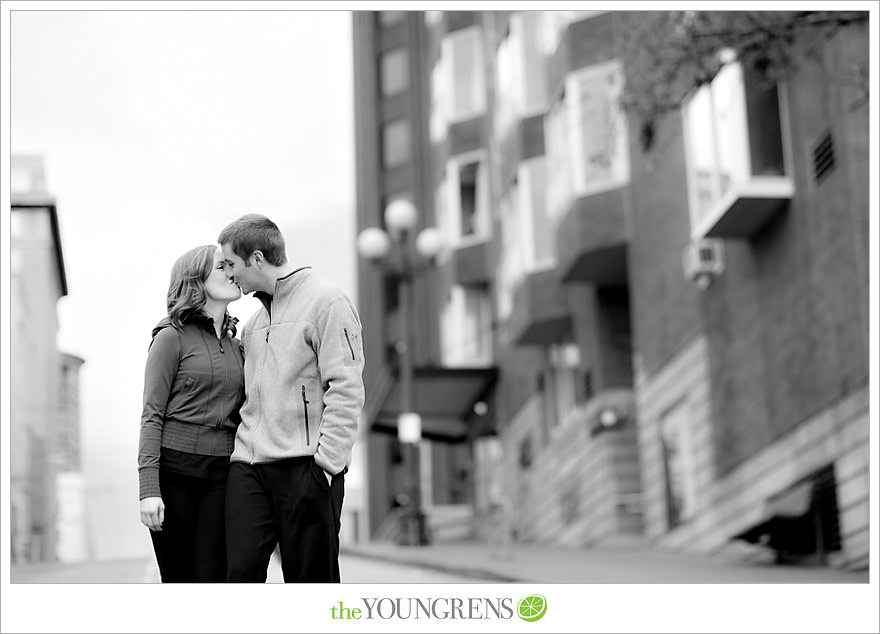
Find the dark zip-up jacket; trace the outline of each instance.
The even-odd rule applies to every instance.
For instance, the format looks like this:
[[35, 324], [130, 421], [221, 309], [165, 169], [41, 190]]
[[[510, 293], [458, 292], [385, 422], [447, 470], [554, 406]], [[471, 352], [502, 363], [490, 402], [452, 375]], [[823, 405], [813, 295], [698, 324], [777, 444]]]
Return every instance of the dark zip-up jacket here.
[[218, 340], [211, 317], [198, 315], [186, 322], [181, 332], [175, 329], [166, 317], [154, 329], [146, 363], [138, 461], [140, 498], [160, 496], [158, 475], [161, 447], [207, 456], [230, 456], [234, 447], [235, 432], [240, 421], [239, 410], [244, 400], [243, 356], [240, 342], [227, 332]]

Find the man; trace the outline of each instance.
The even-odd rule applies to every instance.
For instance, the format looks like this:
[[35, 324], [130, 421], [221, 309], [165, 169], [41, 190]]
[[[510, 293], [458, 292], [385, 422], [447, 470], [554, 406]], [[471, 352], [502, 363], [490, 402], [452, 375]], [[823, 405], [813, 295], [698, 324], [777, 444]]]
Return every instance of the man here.
[[218, 237], [224, 255], [227, 275], [245, 294], [254, 293], [264, 306], [245, 324], [242, 333], [246, 398], [241, 410], [241, 422], [236, 435], [227, 486], [226, 521], [229, 582], [265, 582], [269, 558], [278, 543], [285, 582], [339, 582], [339, 534], [344, 482], [364, 401], [361, 325], [355, 306], [341, 290], [314, 275], [310, 267], [297, 268], [287, 261], [284, 238], [275, 223], [263, 216], [249, 213], [228, 225]]

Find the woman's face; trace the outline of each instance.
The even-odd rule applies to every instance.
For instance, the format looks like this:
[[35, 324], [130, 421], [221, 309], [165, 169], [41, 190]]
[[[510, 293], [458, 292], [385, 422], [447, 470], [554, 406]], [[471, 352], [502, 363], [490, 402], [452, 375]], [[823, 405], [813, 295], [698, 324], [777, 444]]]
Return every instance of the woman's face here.
[[204, 283], [206, 292], [208, 298], [215, 301], [228, 303], [236, 300], [240, 298], [241, 292], [237, 285], [228, 278], [225, 269], [225, 262], [222, 251], [219, 247], [214, 251], [213, 266], [211, 271]]

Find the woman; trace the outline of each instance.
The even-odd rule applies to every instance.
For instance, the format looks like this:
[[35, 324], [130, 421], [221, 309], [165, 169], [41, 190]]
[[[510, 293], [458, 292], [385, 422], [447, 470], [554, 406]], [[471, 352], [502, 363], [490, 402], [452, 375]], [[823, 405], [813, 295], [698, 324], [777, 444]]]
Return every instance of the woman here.
[[146, 366], [138, 461], [141, 521], [149, 528], [162, 582], [225, 582], [226, 575], [224, 504], [227, 473], [239, 419], [238, 411], [244, 399], [243, 360], [240, 343], [235, 337], [237, 320], [228, 315], [227, 304], [240, 298], [240, 289], [227, 278], [221, 249], [211, 245], [194, 248], [179, 258], [173, 267], [167, 298], [168, 315], [153, 330]]

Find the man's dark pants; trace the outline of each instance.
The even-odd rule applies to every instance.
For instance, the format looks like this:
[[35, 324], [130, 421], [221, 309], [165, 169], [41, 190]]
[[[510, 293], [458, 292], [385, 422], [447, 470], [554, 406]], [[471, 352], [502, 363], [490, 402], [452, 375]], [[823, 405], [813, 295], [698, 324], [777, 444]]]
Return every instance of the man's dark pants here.
[[282, 569], [285, 582], [339, 582], [339, 538], [341, 509], [344, 495], [344, 473], [336, 474], [330, 484], [312, 456], [306, 456], [259, 464], [232, 462], [227, 483], [226, 498], [227, 582], [266, 582], [269, 559], [277, 543], [280, 547]]

